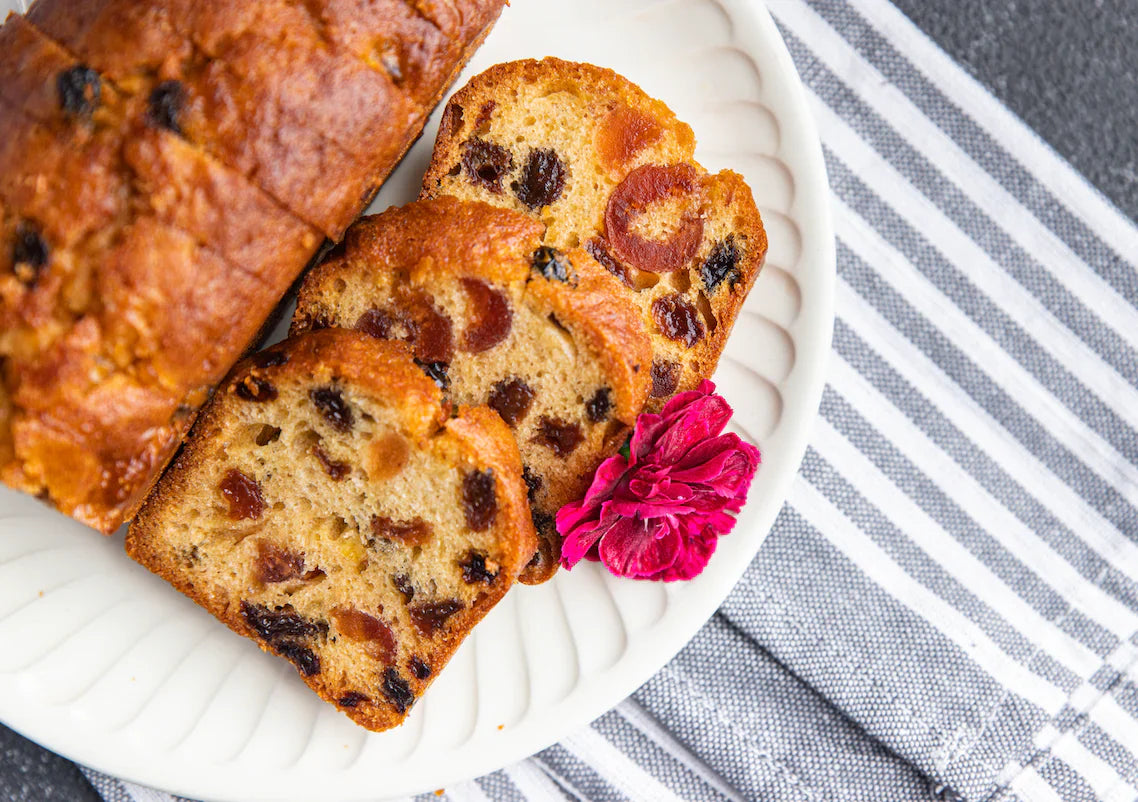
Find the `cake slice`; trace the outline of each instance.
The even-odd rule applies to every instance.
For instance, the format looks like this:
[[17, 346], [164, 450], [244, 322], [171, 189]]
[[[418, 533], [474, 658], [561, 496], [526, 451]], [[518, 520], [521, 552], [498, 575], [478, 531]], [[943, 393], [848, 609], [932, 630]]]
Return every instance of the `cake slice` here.
[[377, 338], [407, 340], [424, 371], [435, 379], [455, 404], [489, 404], [513, 430], [522, 456], [540, 548], [521, 580], [533, 584], [552, 577], [561, 555], [553, 518], [564, 503], [582, 498], [599, 464], [619, 448], [647, 399], [652, 346], [642, 329], [638, 310], [624, 297], [617, 282], [583, 250], [560, 251], [541, 245], [542, 225], [522, 213], [446, 197], [412, 204], [363, 219], [350, 228], [343, 243], [307, 277], [300, 291], [293, 332], [332, 326], [356, 329]]
[[712, 176], [694, 161], [694, 133], [663, 104], [611, 70], [550, 58], [502, 63], [477, 76], [451, 98], [444, 111], [432, 159], [424, 179], [421, 198], [451, 195], [523, 211], [546, 225], [544, 244], [561, 250], [581, 246], [624, 283], [625, 294], [639, 307], [654, 346], [652, 408], [657, 409], [675, 392], [692, 389], [713, 373], [736, 315], [760, 271], [767, 248], [765, 232], [749, 189], [740, 175], [727, 170]]
[[298, 336], [239, 363], [204, 411], [186, 446], [133, 522], [125, 543], [129, 555], [265, 650], [290, 660], [310, 687], [362, 726], [380, 731], [398, 724], [471, 629], [507, 591], [536, 548], [517, 449], [508, 429], [490, 409], [459, 407], [454, 415], [402, 344], [383, 342], [354, 331], [328, 330]]

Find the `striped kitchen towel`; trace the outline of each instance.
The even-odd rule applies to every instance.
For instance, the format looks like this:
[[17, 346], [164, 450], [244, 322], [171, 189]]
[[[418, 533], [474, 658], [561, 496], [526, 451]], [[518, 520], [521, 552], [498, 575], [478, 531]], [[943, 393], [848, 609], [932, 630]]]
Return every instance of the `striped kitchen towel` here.
[[[801, 73], [822, 135], [832, 189], [838, 245], [837, 318], [829, 380], [810, 447], [784, 509], [763, 549], [723, 608], [678, 657], [627, 701], [580, 733], [520, 764], [446, 790], [443, 799], [474, 799], [1071, 800], [1138, 799], [1138, 469], [1138, 229], [885, 0], [770, 0], [769, 4]], [[162, 800], [169, 798], [91, 774], [107, 800]]]

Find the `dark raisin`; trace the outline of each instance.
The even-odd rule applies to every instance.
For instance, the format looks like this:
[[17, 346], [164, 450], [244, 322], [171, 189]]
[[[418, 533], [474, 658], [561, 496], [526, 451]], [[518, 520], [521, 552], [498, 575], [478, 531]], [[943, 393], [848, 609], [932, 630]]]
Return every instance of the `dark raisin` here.
[[405, 601], [409, 602], [413, 600], [415, 593], [415, 589], [409, 578], [406, 574], [397, 574], [392, 577], [393, 586], [405, 597]]
[[588, 240], [583, 247], [590, 256], [627, 286], [632, 287], [633, 283], [630, 271], [613, 256], [606, 242], [603, 238], [598, 237]]
[[464, 603], [456, 598], [433, 602], [426, 602], [410, 605], [408, 609], [413, 623], [418, 631], [425, 636], [430, 636], [445, 626], [448, 619], [465, 607]]
[[353, 691], [342, 696], [337, 700], [337, 704], [342, 707], [353, 708], [357, 707], [359, 704], [371, 701], [369, 697], [361, 693]]
[[265, 506], [260, 486], [256, 481], [237, 469], [230, 469], [225, 475], [219, 485], [219, 490], [229, 506], [228, 516], [232, 520], [254, 519], [258, 518], [263, 514]]
[[582, 441], [584, 437], [578, 424], [546, 416], [542, 416], [539, 421], [536, 433], [533, 440], [544, 445], [549, 448], [559, 457], [563, 458], [571, 454]]
[[724, 280], [728, 281], [729, 288], [733, 290], [735, 286], [741, 278], [741, 274], [737, 267], [741, 255], [736, 247], [734, 235], [729, 235], [726, 239], [716, 244], [711, 253], [701, 267], [701, 278], [709, 292], [714, 292]]
[[546, 246], [542, 246], [533, 253], [531, 260], [532, 267], [546, 279], [564, 282], [568, 281], [571, 274], [572, 266], [565, 255], [553, 248]]
[[495, 562], [487, 560], [487, 556], [482, 552], [471, 550], [467, 555], [465, 560], [460, 563], [464, 582], [468, 584], [483, 583], [490, 586], [497, 577], [501, 567]]
[[653, 317], [661, 331], [668, 338], [682, 343], [689, 348], [698, 342], [705, 334], [705, 328], [698, 311], [692, 304], [676, 294], [656, 298], [652, 305]]
[[389, 667], [385, 670], [383, 682], [381, 687], [384, 694], [400, 714], [405, 713], [407, 709], [413, 705], [415, 697], [406, 680], [401, 677], [396, 669]]
[[432, 525], [418, 517], [404, 521], [397, 521], [384, 516], [374, 516], [371, 520], [371, 530], [375, 537], [396, 542], [408, 546], [422, 545], [430, 539], [434, 533]]
[[608, 418], [612, 408], [611, 390], [606, 387], [597, 390], [593, 397], [586, 404], [586, 411], [588, 419], [594, 423], [600, 423]]
[[497, 412], [508, 425], [513, 427], [525, 417], [531, 407], [535, 394], [526, 382], [520, 378], [516, 377], [497, 382], [492, 388], [489, 395], [488, 405]]
[[236, 384], [236, 394], [244, 400], [256, 402], [263, 402], [275, 400], [278, 396], [278, 392], [272, 383], [262, 377], [251, 374], [240, 379]]
[[332, 387], [322, 387], [312, 389], [309, 394], [312, 401], [332, 427], [340, 431], [349, 431], [354, 423], [354, 418], [351, 408], [344, 400], [340, 391]]
[[253, 604], [242, 600], [241, 609], [244, 619], [257, 635], [271, 644], [284, 640], [309, 638], [326, 632], [328, 626], [322, 622], [316, 623], [302, 617], [289, 606], [272, 610], [265, 606]]
[[460, 280], [469, 301], [468, 308], [471, 320], [464, 333], [463, 348], [472, 353], [479, 353], [487, 350], [504, 341], [511, 331], [513, 315], [509, 303], [503, 293], [497, 291], [481, 280], [465, 277]]
[[298, 643], [286, 641], [277, 644], [273, 647], [276, 653], [284, 657], [294, 664], [302, 675], [306, 677], [321, 673], [321, 662], [319, 657], [310, 649]]
[[350, 464], [333, 460], [323, 449], [320, 445], [315, 445], [312, 449], [313, 454], [321, 464], [330, 478], [334, 481], [342, 481], [350, 472]]
[[278, 440], [281, 434], [281, 429], [267, 424], [263, 424], [261, 429], [255, 437], [255, 443], [262, 447]]
[[389, 339], [396, 320], [387, 312], [376, 308], [372, 308], [362, 314], [353, 328], [377, 339]]
[[655, 398], [667, 397], [674, 393], [679, 383], [683, 367], [680, 363], [664, 360], [653, 360], [651, 372], [652, 383], [651, 396]]
[[548, 513], [535, 510], [531, 512], [531, 517], [535, 530], [540, 537], [547, 538], [552, 537], [556, 532], [556, 526], [554, 517]]
[[414, 359], [415, 363], [421, 368], [428, 377], [432, 379], [441, 390], [445, 390], [449, 388], [450, 384], [448, 373], [448, 364], [444, 362], [424, 362], [418, 359]]
[[523, 466], [523, 479], [527, 487], [527, 495], [530, 502], [534, 501], [536, 494], [543, 486], [543, 481], [541, 477], [534, 474], [528, 466]]
[[61, 107], [65, 113], [73, 117], [88, 119], [99, 105], [101, 93], [101, 79], [97, 71], [83, 64], [78, 64], [60, 73], [57, 78], [57, 89]]
[[261, 368], [277, 367], [285, 365], [289, 360], [287, 353], [279, 350], [269, 350], [258, 353], [252, 357], [252, 361], [255, 366]]
[[395, 635], [390, 626], [378, 618], [353, 607], [336, 609], [332, 613], [332, 618], [338, 632], [351, 642], [364, 643], [369, 654], [375, 658], [389, 664], [395, 660], [397, 652], [397, 645]]
[[462, 163], [468, 178], [472, 183], [480, 185], [492, 193], [498, 194], [502, 193], [502, 182], [504, 175], [513, 169], [514, 164], [512, 155], [506, 148], [478, 138], [472, 138], [464, 143]]
[[431, 667], [417, 656], [410, 659], [410, 670], [415, 677], [420, 680], [425, 680], [431, 676]]
[[177, 80], [168, 80], [157, 85], [152, 91], [148, 99], [148, 107], [146, 115], [147, 122], [152, 126], [166, 129], [179, 135], [183, 134], [180, 118], [182, 110], [187, 100], [187, 93], [184, 86]]
[[474, 470], [464, 476], [462, 491], [464, 515], [468, 528], [477, 531], [485, 531], [493, 522], [497, 512], [496, 481], [492, 470], [482, 471]]
[[520, 180], [512, 183], [511, 188], [520, 201], [533, 210], [540, 209], [553, 203], [560, 197], [564, 189], [566, 174], [566, 167], [553, 149], [534, 149], [530, 153], [522, 170]]
[[34, 286], [49, 259], [50, 252], [46, 242], [35, 225], [27, 222], [22, 222], [17, 225], [11, 254], [14, 272], [21, 282], [29, 287]]
[[304, 553], [297, 553], [284, 548], [268, 540], [261, 540], [257, 541], [257, 556], [255, 562], [255, 571], [258, 581], [264, 584], [277, 583], [300, 577], [304, 573], [305, 559]]

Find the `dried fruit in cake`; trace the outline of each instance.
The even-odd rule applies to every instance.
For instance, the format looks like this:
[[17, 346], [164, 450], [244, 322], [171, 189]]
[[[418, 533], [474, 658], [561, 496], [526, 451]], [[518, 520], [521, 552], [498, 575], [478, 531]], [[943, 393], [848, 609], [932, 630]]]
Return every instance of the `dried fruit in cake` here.
[[543, 246], [563, 250], [581, 246], [621, 282], [624, 293], [640, 310], [645, 328], [652, 334], [654, 357], [651, 408], [658, 410], [669, 395], [695, 387], [713, 372], [736, 317], [761, 268], [768, 247], [762, 221], [744, 179], [730, 170], [711, 175], [695, 162], [693, 132], [663, 104], [611, 70], [548, 58], [500, 64], [475, 77], [448, 101], [420, 198], [448, 196], [480, 201], [530, 214], [544, 224]]
[[[368, 729], [381, 730], [399, 724], [475, 623], [504, 595], [536, 548], [518, 450], [506, 425], [488, 408], [459, 407], [453, 418], [436, 385], [414, 364], [405, 346], [352, 331], [329, 329], [300, 335], [238, 365], [205, 409], [185, 448], [132, 524], [126, 543], [128, 553], [237, 631], [290, 662], [315, 691]], [[240, 390], [251, 378], [277, 388], [272, 399], [250, 398]], [[331, 476], [325, 461], [350, 466], [345, 476]]]
[[[541, 245], [541, 225], [519, 212], [447, 197], [412, 204], [358, 221], [347, 233], [344, 243], [311, 273], [300, 289], [294, 332], [331, 325], [355, 329], [375, 338], [405, 341], [415, 353], [425, 374], [440, 383], [447, 398], [457, 404], [485, 404], [497, 412], [516, 436], [531, 488], [530, 499], [542, 546], [521, 579], [528, 583], [543, 581], [555, 572], [561, 545], [551, 521], [564, 503], [580, 498], [598, 465], [618, 448], [644, 404], [651, 385], [651, 346], [638, 312], [611, 276], [581, 249], [564, 251]], [[471, 475], [463, 489], [467, 522], [474, 528], [486, 519], [482, 476]], [[451, 349], [425, 348], [426, 319], [446, 322], [435, 326], [453, 333]]]

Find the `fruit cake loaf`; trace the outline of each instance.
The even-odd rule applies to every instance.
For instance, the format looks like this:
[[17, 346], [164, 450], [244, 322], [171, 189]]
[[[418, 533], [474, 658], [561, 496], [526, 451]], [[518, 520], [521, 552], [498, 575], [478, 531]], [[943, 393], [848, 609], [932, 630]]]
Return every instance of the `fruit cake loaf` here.
[[582, 497], [600, 463], [619, 448], [647, 399], [652, 345], [641, 329], [639, 313], [623, 296], [613, 278], [581, 250], [564, 253], [541, 245], [542, 226], [521, 213], [444, 197], [412, 204], [358, 221], [330, 257], [310, 273], [300, 289], [293, 332], [332, 326], [357, 329], [377, 338], [403, 339], [413, 346], [417, 360], [456, 404], [489, 404], [514, 431], [522, 457], [540, 549], [521, 578], [526, 584], [544, 581], [554, 574], [561, 554], [553, 518], [562, 505]]
[[368, 729], [381, 730], [397, 725], [474, 625], [506, 592], [535, 549], [517, 448], [503, 422], [486, 407], [460, 407], [453, 416], [436, 386], [417, 368], [404, 344], [383, 342], [354, 331], [328, 330], [296, 336], [239, 364], [204, 411], [184, 449], [133, 522], [125, 544], [130, 556], [162, 577], [240, 634], [292, 662], [306, 682], [321, 696]]
[[[305, 4], [279, 0], [234, 3], [222, 0], [39, 0], [28, 13], [31, 21], [129, 92], [149, 100], [148, 114], [243, 172], [286, 205], [334, 239], [367, 202], [417, 134], [443, 86], [415, 95], [402, 86], [404, 68], [395, 53], [366, 61], [330, 37], [321, 19], [313, 15], [324, 8], [345, 5], [347, 0], [327, 0]], [[399, 29], [400, 17], [370, 16], [372, 48], [413, 47], [405, 69], [431, 66], [430, 78], [448, 82], [502, 7], [502, 0], [465, 0], [466, 19], [433, 49], [419, 46], [416, 32]]]
[[[129, 100], [15, 15], [0, 30], [0, 71], [12, 79], [0, 84], [0, 286], [0, 364], [9, 410], [1, 421], [0, 479], [13, 486], [44, 498], [64, 512], [109, 533], [134, 511], [212, 387], [249, 345], [323, 237], [236, 175], [169, 132], [129, 122]], [[234, 225], [226, 214], [238, 214], [245, 225]]]
[[744, 179], [729, 170], [710, 176], [693, 158], [695, 143], [692, 131], [665, 106], [611, 70], [548, 58], [500, 64], [475, 77], [447, 103], [421, 197], [448, 195], [485, 201], [528, 213], [546, 224], [545, 244], [562, 249], [581, 245], [622, 281], [641, 311], [654, 342], [652, 408], [659, 408], [673, 392], [692, 389], [713, 372], [738, 311], [761, 269], [767, 245], [760, 216]]

